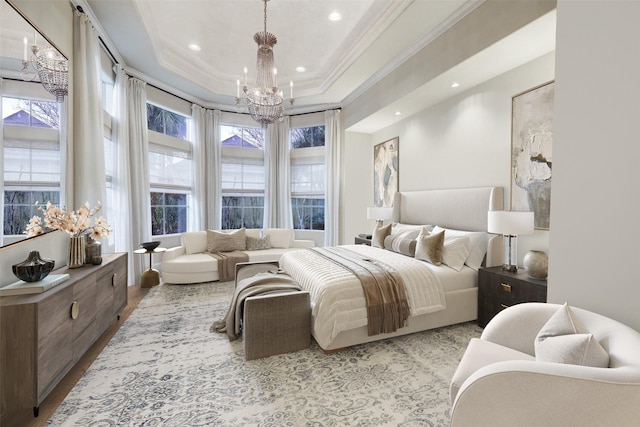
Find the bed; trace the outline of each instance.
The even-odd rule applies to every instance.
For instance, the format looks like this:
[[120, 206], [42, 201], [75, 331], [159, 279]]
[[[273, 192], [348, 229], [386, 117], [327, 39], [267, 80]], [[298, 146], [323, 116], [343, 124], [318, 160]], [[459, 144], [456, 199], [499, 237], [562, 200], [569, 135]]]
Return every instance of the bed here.
[[[370, 335], [367, 325], [367, 309], [360, 280], [351, 272], [333, 265], [332, 261], [318, 255], [318, 249], [290, 252], [281, 258], [280, 266], [306, 290], [310, 291], [312, 308], [312, 335], [321, 348], [326, 351], [337, 350], [354, 345], [454, 324], [475, 320], [477, 316], [477, 271], [480, 261], [463, 265], [458, 271], [446, 265], [437, 266], [391, 250], [360, 245], [342, 245], [334, 251], [353, 253], [367, 260], [380, 260], [391, 267], [402, 277], [410, 308], [410, 313], [405, 326], [392, 332]], [[482, 253], [476, 255], [481, 257], [482, 265], [491, 266], [500, 265], [502, 258], [502, 237], [487, 234], [487, 210], [503, 210], [503, 189], [499, 187], [399, 192], [395, 195], [393, 223], [405, 225], [437, 226], [445, 230], [445, 237], [456, 235], [484, 236], [480, 241], [474, 238], [477, 245], [481, 242]]]

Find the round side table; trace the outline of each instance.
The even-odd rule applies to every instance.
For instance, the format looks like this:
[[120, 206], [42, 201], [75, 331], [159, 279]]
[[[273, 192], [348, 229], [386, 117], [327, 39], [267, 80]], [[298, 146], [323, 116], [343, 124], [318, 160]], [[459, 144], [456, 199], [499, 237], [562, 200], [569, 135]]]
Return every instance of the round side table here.
[[138, 249], [134, 250], [134, 254], [149, 254], [149, 269], [144, 271], [141, 276], [141, 288], [149, 288], [160, 284], [160, 275], [158, 270], [153, 269], [152, 256], [155, 253], [161, 253], [166, 251], [166, 248], [157, 247], [153, 250], [149, 251], [145, 249]]

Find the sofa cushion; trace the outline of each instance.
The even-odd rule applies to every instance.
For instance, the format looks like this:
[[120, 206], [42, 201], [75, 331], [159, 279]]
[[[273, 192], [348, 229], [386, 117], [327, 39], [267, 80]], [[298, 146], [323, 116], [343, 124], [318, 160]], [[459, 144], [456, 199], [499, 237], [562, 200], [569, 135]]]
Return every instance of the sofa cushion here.
[[541, 361], [607, 368], [609, 364], [609, 355], [595, 338], [577, 318], [566, 302], [545, 324], [539, 332], [535, 340], [535, 348], [536, 360]]
[[204, 231], [197, 231], [195, 232], [186, 232], [181, 235], [181, 245], [184, 246], [186, 254], [195, 254], [205, 252], [207, 251], [207, 233]]
[[264, 230], [264, 236], [269, 235], [272, 248], [290, 248], [291, 244], [295, 237], [294, 229], [276, 228], [268, 228]]
[[245, 233], [246, 237], [258, 238], [262, 237], [262, 229], [256, 228], [252, 228], [254, 229], [245, 229]]
[[460, 363], [452, 378], [450, 386], [450, 395], [451, 403], [453, 403], [458, 392], [465, 380], [479, 369], [494, 363], [517, 360], [535, 361], [534, 357], [530, 355], [489, 341], [476, 338], [472, 338], [469, 343]]
[[218, 261], [206, 252], [196, 254], [182, 255], [168, 261], [162, 263], [162, 268], [163, 272], [178, 273], [200, 273], [217, 271], [218, 267]]
[[246, 236], [245, 229], [241, 227], [241, 229], [229, 232], [223, 232], [212, 230], [207, 230], [207, 250], [210, 252], [225, 252], [237, 250], [246, 250]]
[[271, 247], [273, 248], [257, 251], [242, 251], [249, 256], [249, 262], [277, 261], [279, 261], [281, 256], [285, 253], [294, 250], [298, 250], [300, 249], [288, 248], [275, 248]]

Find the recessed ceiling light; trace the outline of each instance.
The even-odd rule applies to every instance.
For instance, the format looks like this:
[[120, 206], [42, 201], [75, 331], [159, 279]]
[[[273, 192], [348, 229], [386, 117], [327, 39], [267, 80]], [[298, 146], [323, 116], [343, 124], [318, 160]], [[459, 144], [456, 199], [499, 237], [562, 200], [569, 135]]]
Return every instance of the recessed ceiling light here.
[[334, 11], [328, 15], [328, 18], [329, 20], [334, 22], [339, 21], [342, 19], [342, 15], [338, 12], [336, 11]]
[[396, 111], [394, 114], [397, 116], [400, 116], [402, 113], [400, 111]]
[[198, 44], [192, 43], [188, 45], [188, 48], [193, 51], [200, 51], [201, 49], [201, 48]]
[[296, 66], [296, 71], [300, 73], [302, 73], [306, 71], [306, 68], [303, 66], [298, 66], [297, 68]]
[[451, 85], [452, 88], [456, 88], [460, 86], [461, 85], [457, 82], [453, 82]]

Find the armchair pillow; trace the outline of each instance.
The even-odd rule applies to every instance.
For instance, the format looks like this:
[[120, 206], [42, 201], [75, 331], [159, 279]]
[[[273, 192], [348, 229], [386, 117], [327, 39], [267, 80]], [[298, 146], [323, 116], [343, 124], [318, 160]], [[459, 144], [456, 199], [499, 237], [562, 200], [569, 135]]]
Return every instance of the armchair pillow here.
[[576, 318], [566, 302], [545, 324], [536, 337], [535, 342], [535, 352], [536, 360], [549, 362], [562, 363], [605, 368], [609, 366], [609, 355], [595, 338]]

